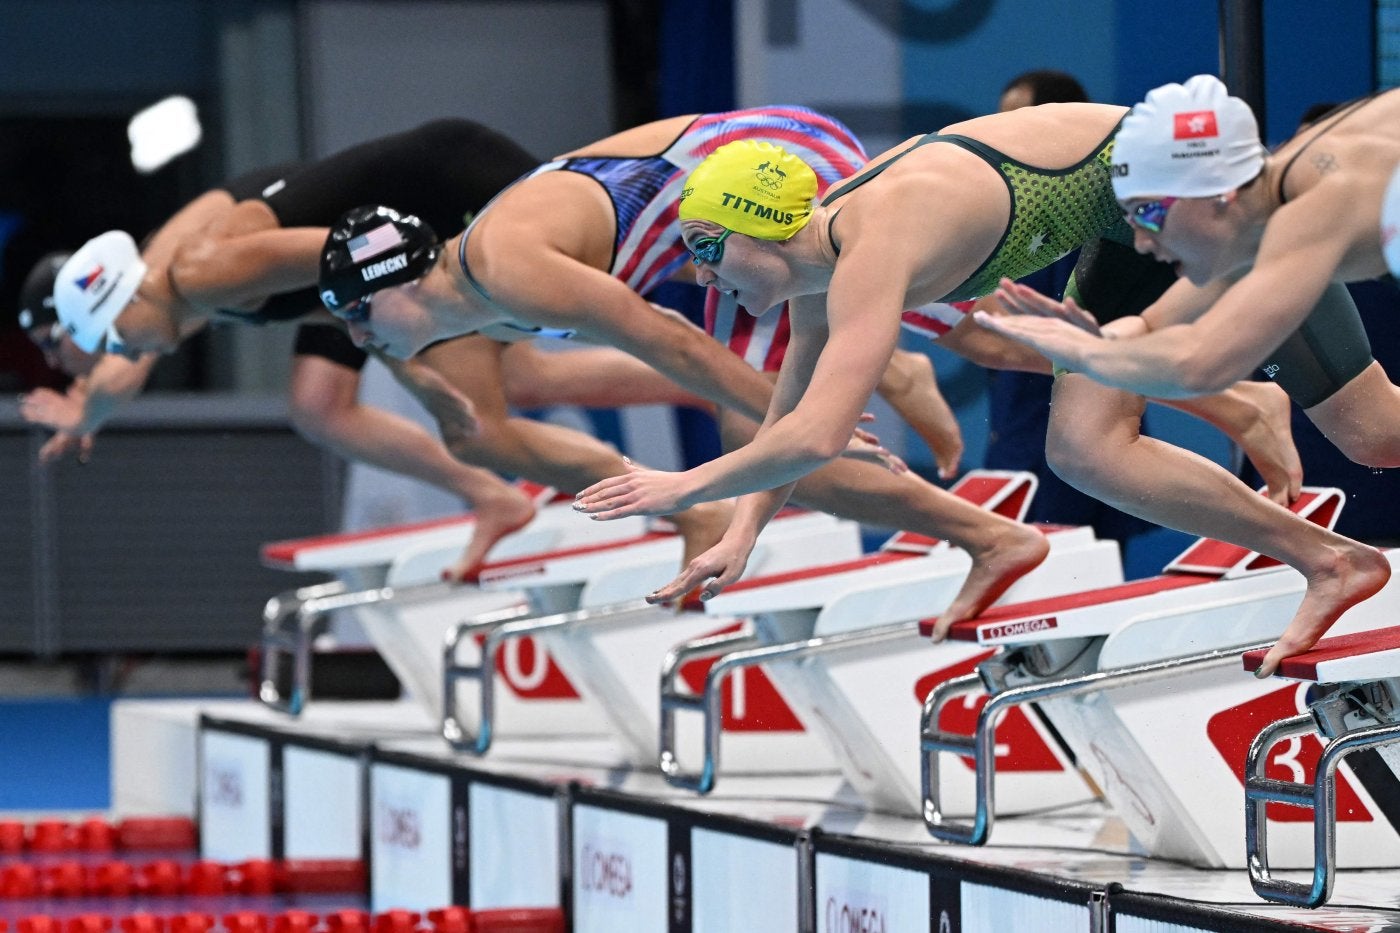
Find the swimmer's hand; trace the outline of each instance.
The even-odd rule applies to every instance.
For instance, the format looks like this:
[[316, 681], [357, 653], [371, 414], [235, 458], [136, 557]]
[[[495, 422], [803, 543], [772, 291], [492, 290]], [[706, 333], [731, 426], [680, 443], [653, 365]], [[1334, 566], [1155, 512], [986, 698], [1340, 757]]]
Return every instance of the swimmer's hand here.
[[671, 514], [681, 511], [693, 503], [687, 501], [690, 483], [686, 473], [655, 470], [646, 468], [625, 460], [627, 473], [601, 480], [579, 493], [576, 497], [573, 508], [595, 520], [603, 521], [636, 515], [651, 516]]
[[1022, 284], [1003, 277], [994, 295], [1009, 315], [1020, 317], [1036, 317], [1057, 319], [1080, 329], [1093, 336], [1104, 336], [1097, 321], [1092, 314], [1084, 309], [1071, 297], [1058, 301]]
[[60, 431], [51, 437], [41, 446], [38, 456], [38, 461], [43, 467], [58, 462], [70, 456], [74, 456], [79, 464], [86, 464], [91, 458], [95, 443], [95, 436], [89, 433], [79, 436]]
[[983, 310], [975, 311], [972, 316], [977, 324], [1030, 347], [1049, 359], [1055, 367], [1075, 371], [1085, 371], [1087, 354], [1104, 341], [1095, 323], [1090, 329], [1081, 317], [1077, 324], [1053, 314], [1041, 317], [1035, 309], [1063, 308], [1070, 318], [1089, 315], [1073, 302], [1057, 302], [1006, 279], [995, 294], [999, 302], [1015, 311], [1006, 315], [995, 315]]
[[857, 427], [842, 456], [846, 458], [871, 462], [883, 467], [896, 474], [905, 473], [909, 469], [905, 461], [882, 445], [876, 435]]
[[49, 465], [74, 454], [80, 463], [88, 462], [96, 443], [93, 433], [77, 433], [85, 415], [87, 394], [79, 380], [65, 394], [46, 388], [35, 389], [21, 397], [19, 411], [25, 421], [48, 428], [56, 432], [40, 449], [38, 458], [41, 465]]
[[654, 604], [675, 601], [701, 586], [699, 597], [702, 601], [710, 599], [739, 578], [745, 570], [749, 556], [756, 541], [754, 537], [730, 530], [718, 543], [692, 560], [673, 581], [647, 595], [647, 602]]

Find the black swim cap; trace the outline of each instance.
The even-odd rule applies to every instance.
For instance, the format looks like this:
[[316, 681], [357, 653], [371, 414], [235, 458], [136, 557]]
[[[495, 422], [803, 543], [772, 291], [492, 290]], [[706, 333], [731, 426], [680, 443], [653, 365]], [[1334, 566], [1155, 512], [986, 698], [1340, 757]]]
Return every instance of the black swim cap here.
[[361, 206], [343, 214], [331, 228], [323, 249], [320, 265], [319, 287], [322, 303], [333, 312], [343, 310], [379, 290], [415, 280], [429, 271], [440, 252], [435, 232], [415, 215], [404, 215], [386, 206]]
[[58, 319], [53, 296], [54, 286], [59, 270], [72, 254], [67, 251], [56, 251], [45, 255], [32, 268], [24, 280], [19, 296], [18, 324], [24, 331], [53, 325]]

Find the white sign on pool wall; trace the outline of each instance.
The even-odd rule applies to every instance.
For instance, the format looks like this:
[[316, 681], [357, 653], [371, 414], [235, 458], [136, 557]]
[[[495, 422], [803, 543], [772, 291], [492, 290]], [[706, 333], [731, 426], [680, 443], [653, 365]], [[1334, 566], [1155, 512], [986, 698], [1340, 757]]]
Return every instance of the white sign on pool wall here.
[[697, 827], [691, 832], [692, 933], [726, 933], [738, 930], [794, 930], [798, 928], [797, 855], [795, 846]]
[[559, 907], [561, 893], [558, 879], [560, 867], [559, 827], [559, 805], [554, 797], [502, 788], [481, 782], [471, 784], [469, 799], [470, 873], [471, 907], [475, 909], [506, 907]]
[[849, 933], [857, 930], [872, 933], [919, 933], [930, 928], [930, 883], [928, 875], [917, 871], [818, 852], [816, 860], [816, 933]]
[[283, 747], [283, 807], [284, 857], [290, 859], [360, 859], [366, 854], [361, 851], [361, 797], [363, 773], [360, 761], [355, 756], [288, 744]]
[[376, 762], [371, 765], [370, 780], [371, 909], [376, 912], [398, 908], [421, 911], [453, 904], [452, 819], [451, 781], [447, 775]]
[[270, 795], [271, 748], [266, 740], [203, 728], [199, 733], [201, 769], [199, 807], [201, 854], [203, 858], [222, 861], [272, 858]]
[[664, 931], [668, 929], [668, 824], [662, 819], [619, 812], [580, 804], [573, 807], [572, 857], [573, 861], [573, 928], [576, 933], [617, 933], [621, 931]]

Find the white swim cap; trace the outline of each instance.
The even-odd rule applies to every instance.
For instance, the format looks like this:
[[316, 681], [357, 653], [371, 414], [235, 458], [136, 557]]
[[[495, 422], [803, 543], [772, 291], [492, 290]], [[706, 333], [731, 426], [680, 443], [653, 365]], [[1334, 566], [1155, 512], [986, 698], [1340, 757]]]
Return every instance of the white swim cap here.
[[1112, 156], [1112, 184], [1119, 202], [1146, 196], [1208, 197], [1234, 190], [1254, 179], [1262, 169], [1265, 151], [1258, 137], [1257, 122], [1249, 106], [1240, 98], [1230, 96], [1224, 84], [1212, 75], [1196, 75], [1183, 84], [1167, 84], [1150, 91], [1145, 100], [1133, 107], [1116, 134]]
[[1396, 169], [1389, 182], [1383, 198], [1381, 213], [1380, 241], [1386, 263], [1392, 275], [1400, 276], [1400, 168]]
[[58, 318], [77, 346], [89, 354], [98, 351], [113, 324], [132, 298], [146, 273], [147, 268], [132, 237], [123, 231], [109, 231], [91, 239], [72, 255], [58, 271], [54, 288], [54, 303]]

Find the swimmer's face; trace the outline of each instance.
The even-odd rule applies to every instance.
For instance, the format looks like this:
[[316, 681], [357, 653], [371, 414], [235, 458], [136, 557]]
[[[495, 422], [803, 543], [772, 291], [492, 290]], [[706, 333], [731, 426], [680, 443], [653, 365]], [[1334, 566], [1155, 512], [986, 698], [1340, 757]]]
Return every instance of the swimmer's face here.
[[723, 294], [732, 296], [751, 313], [760, 314], [789, 297], [781, 293], [784, 266], [774, 258], [766, 255], [761, 245], [752, 238], [739, 234], [730, 235], [730, 231], [711, 222], [687, 219], [681, 223], [682, 237], [696, 264], [695, 279], [701, 286], [714, 288]]
[[88, 354], [78, 348], [60, 324], [56, 323], [51, 325], [32, 328], [26, 331], [28, 337], [44, 356], [45, 362], [48, 367], [74, 377], [86, 375], [98, 361], [98, 355]]
[[1133, 199], [1120, 204], [1134, 233], [1134, 245], [1138, 252], [1151, 255], [1161, 261], [1170, 263], [1178, 276], [1188, 278], [1193, 284], [1203, 285], [1231, 270], [1234, 264], [1231, 246], [1236, 237], [1225, 219], [1220, 198], [1180, 198], [1162, 197]]
[[418, 294], [421, 279], [378, 291], [360, 303], [351, 319], [342, 318], [354, 343], [362, 348], [378, 350], [396, 359], [408, 359], [437, 338], [433, 332], [432, 318]]

